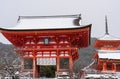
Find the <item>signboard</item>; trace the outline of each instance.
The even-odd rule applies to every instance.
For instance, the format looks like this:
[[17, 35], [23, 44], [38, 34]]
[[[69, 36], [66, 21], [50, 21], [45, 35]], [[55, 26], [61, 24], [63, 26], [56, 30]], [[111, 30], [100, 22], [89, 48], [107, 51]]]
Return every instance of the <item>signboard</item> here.
[[56, 58], [37, 58], [37, 65], [56, 65]]
[[44, 38], [44, 45], [48, 45], [49, 43], [49, 38]]

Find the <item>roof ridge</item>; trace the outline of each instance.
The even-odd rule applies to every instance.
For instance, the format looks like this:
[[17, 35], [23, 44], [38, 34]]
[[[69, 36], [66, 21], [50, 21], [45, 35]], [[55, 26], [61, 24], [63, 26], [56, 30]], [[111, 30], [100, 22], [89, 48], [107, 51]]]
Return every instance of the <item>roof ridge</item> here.
[[81, 14], [77, 14], [73, 15], [57, 15], [45, 16], [19, 16], [18, 20], [20, 20], [22, 18], [29, 18], [27, 19], [34, 18], [56, 18], [60, 17], [58, 18], [62, 17], [73, 18], [77, 18], [81, 19]]

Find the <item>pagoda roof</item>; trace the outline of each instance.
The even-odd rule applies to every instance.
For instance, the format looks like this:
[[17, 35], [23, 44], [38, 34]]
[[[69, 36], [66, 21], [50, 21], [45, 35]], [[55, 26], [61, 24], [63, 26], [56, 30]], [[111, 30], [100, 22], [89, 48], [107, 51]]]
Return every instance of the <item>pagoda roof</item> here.
[[106, 40], [104, 41], [108, 40], [112, 40], [110, 41], [115, 40], [120, 40], [120, 39], [111, 35], [106, 34], [102, 37], [97, 39], [98, 40]]
[[9, 28], [6, 29], [13, 30], [29, 30], [44, 29], [59, 29], [74, 28], [82, 27], [84, 26], [80, 26], [79, 21], [81, 18], [80, 14], [76, 15], [64, 15], [50, 16], [19, 16], [18, 21], [15, 27]]
[[120, 59], [120, 50], [98, 50], [98, 57], [102, 59], [113, 59], [117, 60]]
[[120, 38], [117, 38], [109, 34], [108, 30], [107, 17], [105, 17], [105, 24], [106, 26], [105, 31], [105, 35], [102, 37], [97, 39], [94, 46], [96, 48], [118, 48], [118, 47], [120, 44]]
[[103, 47], [108, 48], [118, 48], [118, 47], [120, 44], [120, 39], [108, 34], [106, 34], [102, 37], [97, 39], [94, 46], [96, 48], [105, 48]]

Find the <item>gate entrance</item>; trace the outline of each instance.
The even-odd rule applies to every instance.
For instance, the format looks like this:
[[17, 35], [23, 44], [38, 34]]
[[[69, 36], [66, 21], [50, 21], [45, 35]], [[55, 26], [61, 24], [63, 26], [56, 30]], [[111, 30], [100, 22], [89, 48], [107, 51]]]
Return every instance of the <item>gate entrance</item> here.
[[56, 67], [57, 66], [39, 66], [39, 70], [38, 68], [39, 72], [39, 75], [40, 77], [53, 78], [55, 77]]
[[56, 67], [56, 58], [37, 58], [36, 63], [37, 61], [38, 71], [38, 76], [42, 77], [46, 77], [53, 78], [55, 77]]
[[[91, 23], [90, 25], [80, 26], [79, 21], [82, 18], [78, 15], [67, 15], [61, 16], [61, 15], [59, 16], [48, 16], [43, 17], [37, 16], [20, 16], [18, 20], [19, 21], [17, 25], [16, 23], [16, 27], [7, 29], [3, 28], [0, 28], [1, 33], [15, 46], [15, 50], [21, 57], [21, 73], [26, 72], [26, 73], [28, 72], [32, 74], [34, 78], [40, 77], [39, 76], [39, 74], [40, 70], [38, 66], [46, 65], [47, 67], [51, 63], [54, 65], [56, 65], [56, 72], [57, 74], [67, 68], [67, 72], [68, 70], [72, 75], [73, 71], [73, 62], [79, 58], [78, 51], [80, 48], [87, 47], [90, 43], [90, 37]], [[25, 69], [28, 68], [30, 67], [25, 67], [30, 64], [26, 64], [26, 61], [23, 61], [27, 58], [30, 58], [32, 62], [31, 63], [30, 69]], [[65, 62], [60, 61], [63, 60], [60, 58], [64, 58], [66, 59]], [[41, 62], [43, 61], [45, 61], [46, 62]], [[63, 64], [63, 65], [61, 64], [62, 62]], [[38, 62], [39, 60], [40, 62]]]
[[[39, 76], [42, 77], [52, 78], [56, 77], [57, 73], [55, 72], [57, 71], [56, 60], [55, 62], [56, 58], [50, 59], [52, 58], [38, 58], [38, 61], [42, 63], [37, 63], [39, 64], [38, 67]], [[62, 72], [70, 72], [68, 71], [69, 69], [69, 58], [60, 58], [60, 69], [58, 69]], [[45, 62], [45, 60], [46, 60], [46, 61]]]

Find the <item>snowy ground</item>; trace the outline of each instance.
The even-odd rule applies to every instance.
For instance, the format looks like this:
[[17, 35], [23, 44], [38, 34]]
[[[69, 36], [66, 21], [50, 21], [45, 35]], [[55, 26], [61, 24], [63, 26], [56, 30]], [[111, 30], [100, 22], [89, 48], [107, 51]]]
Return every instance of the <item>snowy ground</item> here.
[[120, 72], [115, 73], [117, 74], [88, 74], [84, 77], [87, 78], [105, 78], [106, 79], [113, 78], [117, 79], [116, 78], [120, 79]]

